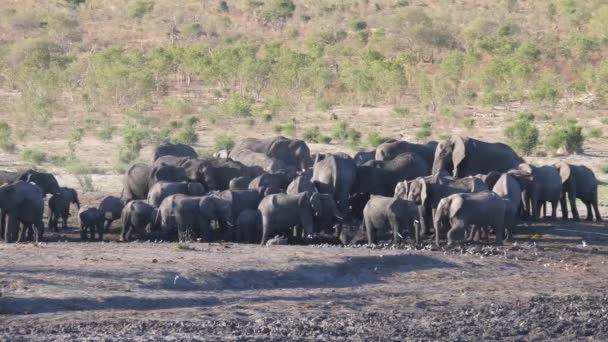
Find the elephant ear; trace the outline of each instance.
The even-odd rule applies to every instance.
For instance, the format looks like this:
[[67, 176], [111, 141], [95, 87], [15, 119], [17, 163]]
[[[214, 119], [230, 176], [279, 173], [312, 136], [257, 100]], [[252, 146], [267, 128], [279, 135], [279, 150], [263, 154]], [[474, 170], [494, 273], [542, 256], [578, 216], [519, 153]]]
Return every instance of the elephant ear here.
[[531, 164], [523, 163], [518, 166], [518, 168], [519, 170], [528, 174], [532, 175], [533, 171]]
[[455, 195], [454, 196], [450, 196], [449, 201], [450, 199], [450, 218], [456, 216], [462, 207], [464, 200], [462, 197], [463, 196]]
[[[498, 180], [502, 175], [500, 172], [494, 171], [490, 171], [485, 177], [484, 182], [488, 189], [492, 189]], [[476, 190], [473, 191], [476, 192]]]
[[570, 177], [571, 173], [571, 168], [569, 164], [563, 161], [561, 161], [555, 164], [555, 165], [558, 169], [562, 183], [562, 184], [566, 182]]
[[454, 136], [452, 139], [453, 147], [452, 154], [452, 158], [454, 170], [453, 175], [456, 177], [458, 177], [457, 171], [460, 164], [466, 156], [466, 145], [464, 139], [460, 136]]
[[394, 197], [396, 198], [407, 199], [409, 192], [409, 185], [407, 181], [403, 181], [397, 183], [394, 193]]

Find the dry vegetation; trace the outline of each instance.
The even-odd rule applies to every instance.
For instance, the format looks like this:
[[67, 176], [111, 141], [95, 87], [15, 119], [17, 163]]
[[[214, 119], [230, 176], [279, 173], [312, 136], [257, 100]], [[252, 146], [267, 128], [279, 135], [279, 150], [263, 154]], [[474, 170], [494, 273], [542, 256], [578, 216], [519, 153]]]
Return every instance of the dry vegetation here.
[[[602, 175], [608, 166], [597, 157], [604, 157], [608, 71], [608, 5], [601, 1], [558, 0], [545, 2], [501, 1], [425, 1], [411, 0], [293, 1], [289, 0], [181, 1], [179, 6], [167, 0], [94, 1], [70, 0], [48, 1], [3, 1], [0, 6], [0, 151], [7, 166], [32, 164], [66, 174], [79, 175], [79, 186], [91, 182], [83, 175], [118, 174], [132, 161], [148, 157], [139, 151], [161, 141], [171, 140], [195, 144], [201, 153], [208, 153], [242, 136], [280, 134], [305, 138], [318, 150], [369, 149], [384, 138], [399, 137], [415, 140], [440, 139], [455, 133], [473, 135], [483, 139], [509, 141], [533, 160], [537, 156], [551, 155], [574, 135], [575, 144], [569, 149], [583, 151], [591, 157], [582, 159]], [[534, 114], [529, 122], [515, 121], [521, 111]], [[505, 129], [512, 122], [519, 123], [516, 133], [506, 134]], [[581, 132], [585, 139], [582, 150], [579, 145]]]

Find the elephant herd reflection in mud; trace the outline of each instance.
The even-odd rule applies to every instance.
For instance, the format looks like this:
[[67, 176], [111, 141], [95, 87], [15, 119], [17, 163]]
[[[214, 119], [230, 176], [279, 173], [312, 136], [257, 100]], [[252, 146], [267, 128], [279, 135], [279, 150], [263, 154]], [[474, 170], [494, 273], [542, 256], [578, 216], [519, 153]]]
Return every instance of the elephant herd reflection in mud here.
[[[221, 151], [210, 157], [199, 157], [193, 148], [187, 145], [166, 143], [155, 148], [152, 164], [133, 164], [124, 175], [121, 197], [105, 197], [98, 206], [81, 208], [77, 191], [60, 186], [52, 174], [30, 170], [22, 172], [0, 171], [0, 207], [2, 212], [1, 235], [6, 242], [43, 239], [44, 230], [43, 215], [46, 195], [50, 195], [47, 228], [56, 231], [60, 220], [66, 229], [71, 204], [77, 205], [82, 240], [101, 240], [115, 219], [122, 222], [121, 241], [138, 239], [192, 241], [228, 241], [263, 244], [280, 237], [293, 244], [312, 243], [322, 241], [334, 243], [378, 243], [383, 233], [397, 243], [407, 238], [417, 243], [432, 237], [437, 244], [446, 239], [448, 244], [461, 240], [483, 240], [494, 234], [496, 245], [511, 237], [520, 221], [540, 219], [542, 210], [544, 218], [556, 219], [556, 210], [559, 202], [563, 218], [580, 219], [576, 204], [577, 197], [587, 206], [587, 220], [601, 220], [598, 208], [598, 180], [588, 167], [560, 162], [551, 165], [535, 166], [528, 164], [506, 144], [486, 142], [467, 137], [454, 136], [445, 141], [416, 144], [401, 140], [390, 140], [379, 145], [375, 151], [363, 151], [351, 156], [345, 153], [312, 154], [305, 141], [278, 136], [264, 139], [245, 138], [229, 151]], [[344, 226], [357, 227], [356, 234], [345, 235]], [[550, 216], [546, 212], [547, 202], [552, 206]]]

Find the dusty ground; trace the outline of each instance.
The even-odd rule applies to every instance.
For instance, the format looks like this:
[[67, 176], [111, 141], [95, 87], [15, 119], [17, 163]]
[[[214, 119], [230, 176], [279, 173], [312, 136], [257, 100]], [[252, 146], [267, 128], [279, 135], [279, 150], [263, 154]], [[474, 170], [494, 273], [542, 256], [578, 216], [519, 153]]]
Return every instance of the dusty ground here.
[[[371, 339], [524, 340], [544, 339], [561, 340], [608, 339], [608, 225], [557, 221], [521, 227], [515, 241], [503, 247], [472, 245], [443, 250], [375, 249], [362, 247], [278, 246], [267, 248], [251, 245], [221, 244], [194, 244], [179, 247], [176, 243], [118, 242], [90, 243], [73, 242], [74, 229], [64, 230], [39, 246], [28, 244], [0, 244], [0, 340], [68, 340], [80, 337], [88, 338], [181, 340], [186, 339], [224, 340], [344, 339], [367, 340]], [[84, 201], [98, 200], [95, 195]]]

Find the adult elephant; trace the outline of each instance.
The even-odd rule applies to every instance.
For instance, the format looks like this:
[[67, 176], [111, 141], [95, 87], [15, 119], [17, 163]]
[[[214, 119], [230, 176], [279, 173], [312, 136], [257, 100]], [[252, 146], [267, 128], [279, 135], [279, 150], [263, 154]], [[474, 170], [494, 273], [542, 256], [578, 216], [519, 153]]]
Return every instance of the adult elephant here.
[[296, 170], [294, 166], [288, 165], [281, 160], [273, 157], [270, 157], [263, 153], [252, 151], [248, 149], [242, 149], [230, 154], [230, 158], [241, 163], [246, 166], [259, 169], [256, 171], [259, 172], [273, 173], [282, 172], [295, 173]]
[[259, 176], [253, 179], [248, 185], [248, 189], [256, 189], [261, 187], [268, 188], [273, 188], [277, 189], [286, 190], [288, 186], [292, 179], [290, 176], [282, 172], [276, 173], [267, 173]]
[[491, 190], [506, 201], [504, 226], [505, 225], [507, 240], [512, 236], [512, 232], [517, 222], [519, 212], [521, 203], [522, 189], [526, 189], [531, 184], [532, 180], [531, 176], [527, 175], [524, 173], [503, 173], [495, 183], [493, 189]]
[[409, 142], [402, 140], [397, 141], [391, 141], [382, 143], [376, 148], [375, 157], [376, 160], [391, 160], [401, 154], [407, 152], [419, 154], [429, 165], [432, 165], [437, 144], [436, 142], [430, 142], [426, 144], [418, 144]]
[[227, 190], [211, 195], [229, 202], [231, 205], [233, 219], [236, 220], [243, 211], [250, 210], [257, 210], [258, 206], [264, 197], [274, 193], [272, 189], [268, 188], [256, 188], [258, 189], [240, 190], [235, 191], [233, 190]]
[[149, 190], [154, 184], [160, 181], [173, 182], [182, 182], [188, 180], [187, 174], [183, 168], [172, 165], [159, 165], [151, 167], [144, 164], [135, 164], [128, 169], [124, 177], [123, 184], [123, 190], [122, 199], [126, 202], [138, 199], [144, 200], [147, 198]]
[[112, 222], [121, 218], [121, 214], [124, 206], [124, 201], [117, 197], [113, 196], [107, 196], [99, 203], [98, 209], [103, 213], [104, 217], [104, 231], [107, 232], [111, 226]]
[[48, 202], [50, 212], [48, 220], [48, 228], [56, 232], [58, 227], [58, 221], [60, 217], [63, 221], [63, 229], [67, 228], [67, 222], [70, 215], [69, 211], [70, 209], [70, 204], [76, 204], [78, 210], [80, 210], [80, 204], [78, 195], [75, 189], [65, 187], [61, 187], [59, 193], [52, 196]]
[[332, 195], [343, 217], [350, 218], [349, 201], [349, 196], [357, 175], [357, 167], [354, 161], [349, 158], [345, 158], [335, 155], [328, 155], [323, 159], [316, 162], [313, 167], [313, 173], [311, 179], [312, 184], [318, 192]]
[[312, 166], [312, 161], [309, 148], [304, 141], [296, 139], [289, 139], [281, 136], [263, 139], [247, 138], [242, 140], [231, 150], [230, 155], [236, 154], [240, 151], [246, 149], [256, 152], [265, 154], [266, 156], [278, 159], [282, 161], [287, 165], [295, 166], [297, 169], [302, 170]]
[[230, 159], [210, 158], [203, 159], [199, 158], [184, 161], [181, 166], [185, 170], [189, 180], [193, 182], [198, 182], [204, 185], [208, 191], [221, 191], [229, 189], [231, 180], [241, 177], [252, 179], [260, 175], [255, 169], [246, 166], [239, 162]]
[[161, 144], [154, 149], [153, 156], [153, 162], [160, 158], [164, 156], [187, 157], [197, 158], [198, 156], [197, 152], [191, 146], [179, 143], [175, 144], [168, 142]]
[[355, 181], [351, 190], [351, 194], [359, 193], [392, 197], [397, 183], [407, 180], [412, 180], [418, 177], [424, 177], [430, 174], [430, 167], [422, 157], [417, 154], [406, 152], [389, 161], [370, 161], [361, 166], [357, 167], [357, 172]]
[[540, 207], [546, 202], [550, 202], [552, 206], [551, 218], [555, 220], [557, 206], [561, 196], [562, 190], [562, 181], [558, 169], [553, 166], [543, 166], [537, 167], [524, 163], [519, 165], [517, 169], [523, 174], [529, 176], [532, 180], [530, 185], [524, 189], [524, 202], [526, 212], [530, 214], [533, 220], [540, 218]]
[[154, 184], [148, 192], [147, 203], [154, 207], [158, 207], [161, 203], [163, 199], [171, 195], [178, 194], [183, 194], [191, 196], [203, 196], [205, 193], [205, 189], [202, 184], [193, 182], [168, 182], [162, 181]]
[[297, 231], [302, 230], [307, 237], [313, 237], [315, 230], [313, 217], [319, 215], [323, 212], [323, 203], [318, 193], [305, 192], [296, 195], [278, 194], [269, 195], [260, 202], [258, 209], [262, 216], [262, 222], [263, 232], [261, 241], [261, 245], [265, 245], [268, 240], [276, 234], [282, 234], [287, 235], [288, 230], [295, 227]]
[[439, 203], [434, 218], [434, 224], [436, 228], [435, 238], [437, 245], [449, 226], [451, 228], [447, 232], [448, 245], [453, 243], [459, 233], [464, 233], [465, 229], [471, 226], [484, 227], [490, 226], [494, 227], [496, 235], [496, 244], [501, 245], [504, 238], [504, 223], [506, 204], [504, 200], [496, 194], [490, 191], [484, 191], [476, 193], [467, 193], [455, 194], [442, 199]]
[[54, 175], [50, 173], [41, 172], [29, 169], [18, 174], [17, 180], [34, 183], [41, 189], [44, 196], [47, 194], [60, 194], [60, 187], [58, 182]]
[[43, 194], [41, 190], [38, 186], [22, 181], [17, 181], [11, 184], [0, 186], [0, 210], [1, 208], [4, 222], [4, 215], [8, 215], [8, 219], [6, 223], [6, 228], [3, 224], [0, 228], [0, 234], [4, 228], [4, 238], [7, 243], [13, 242], [20, 239], [19, 228], [20, 223], [27, 227], [34, 226], [34, 241], [39, 242], [42, 238], [44, 229], [43, 220], [44, 205]]
[[507, 145], [500, 143], [490, 143], [467, 137], [454, 136], [447, 140], [439, 143], [436, 149], [432, 169], [432, 174], [440, 174], [443, 169], [455, 177], [460, 178], [466, 176], [480, 174], [486, 174], [492, 171], [506, 172], [511, 169], [515, 168], [524, 161]]
[[587, 220], [593, 220], [593, 216], [592, 207], [595, 213], [595, 219], [601, 222], [601, 217], [598, 206], [598, 181], [593, 171], [586, 167], [581, 165], [573, 165], [562, 161], [555, 164], [559, 172], [562, 183], [562, 193], [560, 202], [563, 218], [568, 219], [568, 211], [566, 199], [567, 194], [573, 217], [576, 221], [580, 217], [576, 205], [576, 198], [580, 199], [587, 207]]

